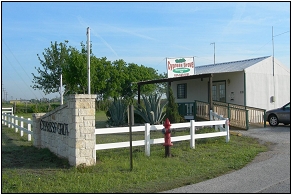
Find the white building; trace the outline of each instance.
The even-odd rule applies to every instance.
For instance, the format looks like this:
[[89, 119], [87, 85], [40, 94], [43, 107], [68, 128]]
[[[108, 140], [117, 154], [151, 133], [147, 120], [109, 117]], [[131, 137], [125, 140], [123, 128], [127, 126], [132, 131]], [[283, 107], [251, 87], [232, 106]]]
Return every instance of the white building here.
[[[270, 57], [263, 57], [244, 60], [207, 65], [195, 67], [195, 72], [194, 79], [196, 75], [213, 74], [212, 83], [212, 100], [217, 101], [252, 107], [259, 108], [267, 110], [283, 106], [290, 101], [290, 70], [285, 67], [282, 63], [275, 59], [273, 64], [273, 57], [269, 56]], [[184, 80], [180, 78], [182, 80], [172, 81], [171, 86], [177, 103], [186, 102], [191, 102], [195, 100], [209, 102], [209, 79], [203, 79], [205, 78], [198, 79]]]
[[[213, 103], [228, 103], [234, 105], [233, 107], [237, 105], [245, 107], [245, 108], [240, 107], [240, 109], [261, 109], [259, 113], [255, 113], [245, 114], [243, 119], [246, 127], [248, 122], [254, 122], [252, 116], [257, 116], [261, 118], [264, 111], [280, 107], [290, 102], [290, 69], [289, 69], [279, 61], [271, 56], [262, 57], [237, 61], [227, 62], [201, 66], [195, 67], [194, 75], [190, 75], [181, 77], [173, 77], [157, 80], [143, 81], [138, 83], [139, 91], [141, 86], [147, 84], [166, 82], [171, 86], [176, 102], [177, 103], [186, 107], [186, 113], [180, 115], [193, 115], [194, 111], [198, 111], [193, 109], [194, 102], [205, 102], [209, 104], [209, 109], [215, 110]], [[182, 64], [175, 72], [179, 70], [183, 71], [186, 68], [181, 68]], [[230, 117], [229, 113], [224, 113], [224, 115]], [[235, 119], [233, 115], [231, 119]]]

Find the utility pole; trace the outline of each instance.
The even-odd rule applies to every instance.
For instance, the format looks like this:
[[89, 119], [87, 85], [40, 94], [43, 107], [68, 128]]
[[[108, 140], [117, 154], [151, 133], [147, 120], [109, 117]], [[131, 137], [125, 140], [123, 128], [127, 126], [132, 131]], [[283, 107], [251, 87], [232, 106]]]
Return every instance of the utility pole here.
[[[2, 101], [5, 101], [5, 89], [6, 88], [2, 87], [2, 93], [3, 91], [2, 96]], [[2, 85], [3, 85], [3, 84], [2, 83]]]
[[275, 106], [275, 102], [276, 88], [275, 84], [274, 69], [274, 40], [273, 36], [274, 38], [273, 33], [273, 25], [272, 28], [272, 39], [273, 53], [272, 61], [273, 65], [272, 63], [273, 69], [273, 82], [274, 96], [272, 97], [272, 101], [274, 104], [274, 108]]
[[210, 46], [212, 43], [214, 46], [214, 66], [215, 64], [215, 42], [211, 43], [210, 42]]
[[62, 102], [60, 102], [62, 106], [63, 104], [63, 98], [62, 85], [62, 72], [60, 75], [60, 92], [59, 90], [60, 96], [60, 101]]
[[273, 36], [274, 38], [273, 33], [273, 25], [272, 28], [272, 39], [273, 53], [273, 62], [272, 60], [273, 64], [273, 77], [274, 75], [274, 40]]
[[87, 31], [87, 64], [88, 80], [88, 94], [92, 94], [90, 92], [90, 29], [88, 26]]
[[8, 93], [7, 90], [5, 96], [6, 94], [6, 100], [7, 102], [7, 97]]

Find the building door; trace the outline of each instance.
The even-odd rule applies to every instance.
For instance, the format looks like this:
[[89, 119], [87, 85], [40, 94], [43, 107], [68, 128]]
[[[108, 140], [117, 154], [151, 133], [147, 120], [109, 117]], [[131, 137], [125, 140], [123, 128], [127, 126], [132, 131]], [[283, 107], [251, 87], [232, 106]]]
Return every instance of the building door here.
[[212, 97], [213, 101], [226, 102], [226, 94], [225, 85], [225, 81], [220, 81], [218, 82], [213, 82], [212, 89]]

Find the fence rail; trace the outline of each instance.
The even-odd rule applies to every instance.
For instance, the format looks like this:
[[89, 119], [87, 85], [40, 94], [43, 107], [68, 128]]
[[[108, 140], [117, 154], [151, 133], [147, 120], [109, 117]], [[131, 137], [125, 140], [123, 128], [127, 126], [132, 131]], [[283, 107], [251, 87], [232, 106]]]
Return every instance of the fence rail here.
[[[190, 134], [182, 136], [171, 137], [171, 141], [174, 142], [179, 141], [190, 140], [190, 148], [195, 149], [195, 140], [197, 139], [224, 136], [226, 137], [226, 142], [229, 142], [230, 138], [229, 131], [229, 123], [228, 118], [223, 118], [221, 117], [217, 119], [225, 119], [223, 120], [203, 121], [195, 122], [195, 120], [191, 120], [190, 122], [182, 123], [177, 123], [171, 124], [171, 129], [184, 128], [190, 128]], [[132, 146], [145, 146], [145, 155], [150, 157], [150, 145], [164, 143], [164, 138], [150, 139], [150, 131], [156, 131], [161, 130], [165, 127], [162, 125], [151, 125], [147, 123], [143, 126], [134, 126], [131, 128], [132, 132], [140, 132], [145, 131], [145, 139], [143, 140], [132, 141]], [[107, 134], [122, 133], [129, 133], [129, 127], [118, 127], [114, 128], [99, 128], [95, 129], [95, 135]], [[118, 148], [129, 147], [131, 142], [127, 141], [125, 142], [117, 142], [113, 143], [95, 144], [95, 150], [101, 150]], [[195, 134], [196, 127], [201, 127], [203, 126], [219, 126], [220, 131], [216, 132], [201, 134]], [[214, 117], [218, 117], [215, 114]]]
[[[213, 111], [220, 115], [229, 118], [230, 125], [236, 127], [248, 130], [249, 128], [249, 124], [258, 124], [262, 125], [266, 128], [266, 120], [265, 116], [266, 110], [253, 107], [239, 105], [228, 103], [219, 102], [215, 101], [213, 104]], [[200, 118], [204, 120], [209, 120], [209, 113], [210, 115], [209, 107], [209, 103], [198, 101], [197, 100], [193, 102], [178, 103], [179, 112], [182, 117], [183, 115], [185, 119], [192, 119], [196, 120]]]
[[[30, 118], [26, 119], [22, 117], [24, 116], [19, 117], [16, 115], [6, 114], [8, 113], [2, 111], [2, 124], [6, 125], [10, 128], [15, 128], [15, 132], [17, 133], [19, 129], [21, 138], [24, 134], [24, 131], [28, 136], [28, 141], [31, 141], [31, 137], [33, 134], [32, 128], [33, 120], [32, 122]], [[18, 125], [18, 124], [20, 120], [20, 125]]]
[[2, 107], [2, 113], [8, 113], [12, 115], [13, 115], [14, 111], [13, 113], [13, 107], [5, 108]]
[[[212, 121], [198, 121], [192, 120], [189, 122], [181, 123], [177, 123], [171, 124], [171, 129], [190, 128], [190, 134], [181, 136], [171, 137], [171, 141], [174, 142], [188, 140], [190, 140], [190, 148], [195, 149], [195, 141], [196, 139], [216, 137], [225, 136], [227, 143], [230, 139], [229, 128], [229, 122], [228, 118], [224, 118], [220, 115], [211, 111], [210, 113], [213, 119]], [[132, 132], [145, 132], [145, 139], [143, 140], [132, 141], [132, 146], [145, 146], [145, 155], [150, 156], [150, 145], [164, 143], [164, 138], [151, 139], [150, 134], [151, 131], [160, 131], [165, 127], [162, 125], [151, 125], [147, 123], [143, 126], [132, 126]], [[9, 127], [14, 128], [17, 133], [19, 129], [22, 137], [24, 132], [28, 134], [28, 141], [31, 141], [31, 137], [33, 134], [32, 127], [33, 121], [29, 120], [31, 118], [25, 119], [22, 117], [19, 118], [17, 115], [11, 115], [6, 113], [2, 113], [2, 122]], [[130, 147], [130, 142], [129, 141], [125, 142], [119, 142], [100, 144], [95, 144], [95, 151], [99, 150], [112, 149], [126, 147]], [[114, 128], [96, 128], [94, 134], [97, 135], [105, 134], [124, 133], [129, 133], [129, 127], [118, 127]], [[205, 126], [215, 126], [216, 132], [200, 134], [195, 134], [196, 127], [202, 127]], [[23, 127], [26, 123], [27, 128]], [[18, 121], [20, 121], [20, 126], [18, 125]]]

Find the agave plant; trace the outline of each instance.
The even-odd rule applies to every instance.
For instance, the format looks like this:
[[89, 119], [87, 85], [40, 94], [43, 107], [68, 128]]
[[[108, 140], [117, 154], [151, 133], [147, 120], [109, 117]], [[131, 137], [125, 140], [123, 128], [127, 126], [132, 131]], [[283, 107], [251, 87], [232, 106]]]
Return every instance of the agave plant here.
[[146, 123], [155, 124], [161, 124], [163, 119], [164, 119], [166, 113], [163, 110], [165, 106], [167, 103], [167, 101], [166, 101], [161, 104], [161, 95], [156, 94], [148, 96], [148, 98], [144, 95], [142, 95], [143, 100], [144, 102], [144, 106], [143, 106], [139, 104], [136, 106], [134, 112], [142, 117]]
[[108, 117], [108, 123], [113, 126], [120, 126], [125, 124], [127, 107], [125, 102], [121, 99], [117, 99], [116, 101], [115, 99], [109, 107], [108, 111], [109, 115], [107, 115]]

